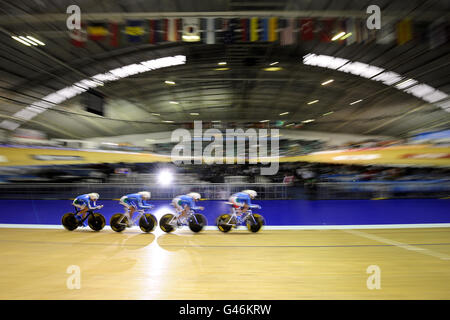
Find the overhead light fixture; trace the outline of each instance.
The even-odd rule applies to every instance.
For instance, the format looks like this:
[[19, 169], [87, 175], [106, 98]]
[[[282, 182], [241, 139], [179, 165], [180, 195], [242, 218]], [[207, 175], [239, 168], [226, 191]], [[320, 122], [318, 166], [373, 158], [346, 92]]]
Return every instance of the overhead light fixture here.
[[345, 32], [341, 32], [337, 34], [331, 39], [333, 41], [337, 40], [346, 34]]
[[351, 36], [353, 34], [350, 32], [348, 33], [347, 33], [343, 36], [339, 39], [341, 40], [344, 40]]
[[216, 68], [213, 70], [218, 71], [225, 71], [231, 69], [227, 67], [222, 67], [224, 68]]
[[358, 100], [357, 100], [353, 102], [350, 103], [350, 105], [353, 105], [358, 103], [364, 100], [360, 99]]
[[196, 113], [192, 112], [194, 113], [190, 113], [190, 115], [194, 116], [198, 116], [199, 114], [200, 113]]
[[282, 113], [278, 114], [281, 116], [289, 114], [289, 112], [284, 112]]
[[28, 42], [23, 40], [18, 37], [14, 36], [12, 36], [13, 39], [27, 46], [31, 46], [32, 45]]
[[221, 122], [221, 120], [213, 120], [210, 122], [217, 123]]
[[173, 104], [179, 105], [178, 104], [180, 103], [175, 101], [171, 101], [168, 103]]
[[295, 125], [295, 123], [291, 123], [289, 124], [288, 124], [284, 127], [288, 127], [294, 125]]
[[334, 113], [334, 111], [329, 111], [331, 112], [324, 113], [323, 116], [326, 116]]
[[26, 38], [27, 37], [21, 36], [19, 36], [19, 38], [26, 42], [27, 42], [34, 46], [38, 46], [39, 45], [35, 42], [31, 40]]
[[165, 84], [171, 85], [175, 85], [175, 82], [173, 81], [167, 81], [166, 79]]
[[175, 121], [169, 120], [163, 120], [163, 122], [168, 123], [172, 123]]
[[274, 65], [278, 64], [279, 62], [278, 61], [276, 62], [270, 63], [271, 66]]
[[319, 102], [319, 100], [314, 100], [307, 103], [309, 105]]
[[219, 62], [218, 65], [227, 65], [227, 62]]
[[29, 42], [30, 40], [36, 42], [38, 45], [45, 46], [45, 45], [46, 44], [41, 41], [31, 36], [27, 36], [26, 38], [27, 38]]
[[160, 114], [158, 113], [152, 113], [152, 115], [156, 116], [160, 116]]
[[271, 121], [269, 120], [261, 120], [260, 122], [262, 123]]
[[279, 71], [283, 69], [280, 67], [268, 67], [263, 69], [265, 71]]
[[333, 82], [334, 80], [335, 79], [331, 79], [329, 80], [328, 80], [324, 82], [321, 83], [321, 85], [326, 85]]
[[309, 123], [315, 121], [315, 119], [310, 119], [302, 121], [302, 123]]

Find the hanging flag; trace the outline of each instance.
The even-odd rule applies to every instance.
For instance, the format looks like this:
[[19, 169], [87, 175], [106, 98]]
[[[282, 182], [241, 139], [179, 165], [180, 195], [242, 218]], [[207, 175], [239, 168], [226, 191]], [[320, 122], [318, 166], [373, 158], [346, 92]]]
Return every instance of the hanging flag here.
[[319, 38], [321, 42], [330, 42], [333, 36], [334, 36], [333, 32], [335, 23], [335, 19], [327, 19], [319, 21], [320, 30], [319, 28]]
[[216, 40], [215, 27], [215, 18], [206, 18], [206, 30], [205, 32], [206, 44], [214, 44]]
[[276, 17], [270, 17], [268, 23], [268, 41], [270, 42], [274, 42], [278, 40], [278, 18]]
[[222, 22], [223, 28], [222, 26], [223, 34], [223, 42], [226, 44], [230, 44], [235, 42], [236, 41], [236, 37], [234, 36], [240, 36], [235, 34], [239, 26], [239, 23], [242, 23], [242, 19], [240, 22], [238, 19], [223, 19]]
[[89, 39], [95, 41], [99, 41], [105, 38], [108, 34], [108, 30], [105, 23], [92, 22], [88, 24], [87, 31], [87, 32]]
[[87, 34], [86, 27], [84, 23], [81, 24], [81, 29], [75, 29], [70, 31], [69, 34], [70, 39], [72, 44], [73, 45], [77, 47], [84, 47], [87, 40]]
[[313, 40], [314, 38], [314, 20], [309, 18], [307, 19], [301, 19], [300, 22], [300, 34], [301, 40], [306, 41]]
[[241, 26], [241, 33], [242, 35], [241, 40], [244, 42], [246, 42], [250, 40], [250, 20], [245, 18], [244, 18], [240, 20]]
[[182, 20], [183, 26], [182, 30], [183, 30], [182, 40], [186, 42], [196, 42], [200, 41], [200, 19], [198, 18], [185, 18]]
[[258, 33], [259, 29], [258, 22], [258, 18], [254, 17], [250, 19], [250, 40], [251, 42], [258, 41]]
[[114, 22], [110, 23], [110, 45], [114, 47], [118, 47], [119, 45], [119, 27], [117, 22]]
[[142, 41], [143, 35], [144, 34], [143, 21], [133, 20], [128, 20], [126, 23], [125, 29], [125, 33], [127, 36], [129, 42], [134, 42], [132, 43], [140, 42]]
[[263, 19], [259, 19], [260, 25], [259, 39], [262, 41], [268, 41], [269, 37], [269, 22], [268, 18], [261, 18]]
[[409, 19], [404, 19], [397, 24], [397, 43], [398, 45], [402, 45], [411, 40], [412, 38], [412, 27], [411, 20]]
[[181, 41], [180, 37], [181, 23], [181, 19], [170, 18], [168, 19], [164, 19], [164, 40], [167, 41], [172, 42]]
[[280, 44], [283, 45], [291, 45], [295, 43], [294, 28], [295, 30], [295, 21], [297, 20], [291, 19], [284, 19], [279, 23], [283, 25], [282, 26], [280, 37]]
[[158, 43], [159, 34], [159, 30], [157, 28], [157, 24], [158, 20], [150, 19], [149, 22], [149, 43], [154, 44]]

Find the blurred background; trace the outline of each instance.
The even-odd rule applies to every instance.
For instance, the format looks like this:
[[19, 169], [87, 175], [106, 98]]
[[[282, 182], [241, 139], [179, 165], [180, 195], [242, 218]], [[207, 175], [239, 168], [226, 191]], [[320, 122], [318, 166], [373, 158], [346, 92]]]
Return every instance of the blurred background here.
[[[166, 199], [195, 189], [208, 199], [225, 199], [234, 192], [250, 188], [258, 191], [260, 199], [344, 199], [445, 198], [449, 196], [450, 140], [450, 88], [449, 1], [327, 1], [323, 0], [307, 1], [143, 1], [33, 1], [0, 1], [0, 198], [5, 199], [45, 199], [68, 198], [91, 191], [99, 192], [104, 200], [142, 189], [151, 190], [153, 199]], [[170, 140], [173, 130], [183, 128], [207, 145], [212, 141], [192, 134], [194, 120], [202, 120], [204, 129], [277, 129], [279, 142], [280, 166], [277, 175], [261, 176], [261, 164], [174, 165], [169, 158], [175, 143]], [[66, 9], [75, 4], [81, 9], [81, 30], [68, 30]], [[377, 5], [381, 10], [381, 29], [367, 29], [369, 5]]]

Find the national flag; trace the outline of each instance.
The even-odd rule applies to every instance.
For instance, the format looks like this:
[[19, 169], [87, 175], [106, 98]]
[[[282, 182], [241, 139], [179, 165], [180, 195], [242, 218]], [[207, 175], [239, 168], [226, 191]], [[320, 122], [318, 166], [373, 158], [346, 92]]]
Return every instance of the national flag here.
[[141, 42], [144, 34], [145, 32], [143, 25], [143, 21], [139, 20], [128, 20], [126, 23], [125, 29], [125, 33], [127, 36], [129, 42]]
[[250, 40], [250, 20], [245, 18], [244, 18], [240, 20], [241, 35], [242, 34], [241, 40], [244, 42], [246, 42]]
[[182, 32], [183, 30], [182, 39], [183, 41], [188, 42], [196, 42], [200, 41], [200, 19], [198, 18], [184, 18], [182, 21], [183, 25]]
[[105, 23], [92, 22], [88, 24], [87, 31], [87, 32], [89, 39], [95, 41], [99, 41], [105, 38], [108, 34], [108, 30]]
[[269, 37], [269, 20], [266, 18], [261, 18], [263, 19], [259, 19], [260, 25], [259, 39], [262, 41], [268, 41]]
[[274, 42], [278, 40], [278, 18], [276, 17], [270, 17], [268, 23], [268, 41], [270, 42]]
[[84, 23], [81, 24], [81, 29], [75, 29], [70, 31], [69, 34], [70, 39], [72, 44], [77, 47], [84, 47], [87, 40], [87, 34], [86, 27]]
[[254, 17], [250, 19], [250, 40], [251, 42], [258, 41], [259, 37], [258, 33], [259, 29], [258, 22], [258, 18]]
[[306, 41], [313, 40], [314, 38], [314, 20], [309, 18], [307, 19], [301, 19], [300, 22], [300, 34], [301, 40]]
[[401, 45], [406, 43], [412, 39], [412, 24], [410, 19], [405, 19], [397, 23], [397, 45]]
[[181, 19], [170, 18], [168, 19], [164, 19], [164, 29], [163, 27], [164, 33], [164, 40], [167, 41], [173, 42], [180, 41], [180, 37], [181, 23]]
[[295, 30], [295, 21], [297, 20], [291, 19], [284, 19], [283, 21], [282, 19], [283, 27], [280, 33], [280, 44], [283, 45], [291, 45], [295, 43], [294, 28]]
[[319, 31], [319, 38], [321, 42], [330, 42], [333, 36], [334, 36], [333, 32], [335, 23], [335, 19], [325, 19], [319, 21], [320, 28]]
[[119, 27], [117, 22], [114, 22], [110, 23], [110, 45], [114, 47], [118, 47], [119, 45]]
[[206, 27], [204, 32], [204, 36], [206, 44], [213, 44], [216, 42], [215, 25], [215, 18], [206, 18]]
[[149, 43], [154, 44], [158, 43], [159, 36], [158, 23], [159, 21], [154, 19], [150, 19], [149, 22]]
[[223, 42], [226, 44], [230, 44], [235, 42], [236, 40], [235, 35], [239, 36], [235, 34], [240, 22], [243, 20], [239, 21], [238, 19], [223, 19], [222, 23], [223, 25], [222, 29], [223, 31]]

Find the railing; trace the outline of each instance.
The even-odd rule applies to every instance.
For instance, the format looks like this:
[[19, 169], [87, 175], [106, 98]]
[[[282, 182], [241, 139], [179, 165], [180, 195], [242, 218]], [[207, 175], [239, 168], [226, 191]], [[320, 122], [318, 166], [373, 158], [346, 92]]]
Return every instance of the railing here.
[[287, 185], [276, 183], [254, 184], [222, 184], [218, 183], [192, 184], [184, 184], [164, 186], [160, 184], [121, 184], [99, 183], [67, 184], [32, 184], [16, 183], [14, 184], [0, 184], [0, 199], [71, 199], [78, 195], [92, 192], [96, 192], [100, 194], [102, 199], [115, 199], [119, 198], [123, 195], [133, 193], [144, 190], [150, 191], [152, 195], [152, 199], [171, 199], [178, 195], [184, 194], [195, 191], [201, 194], [202, 198], [214, 200], [223, 200], [227, 199], [234, 193], [239, 192], [245, 189], [251, 189], [257, 191], [259, 200], [272, 199], [287, 199]]

